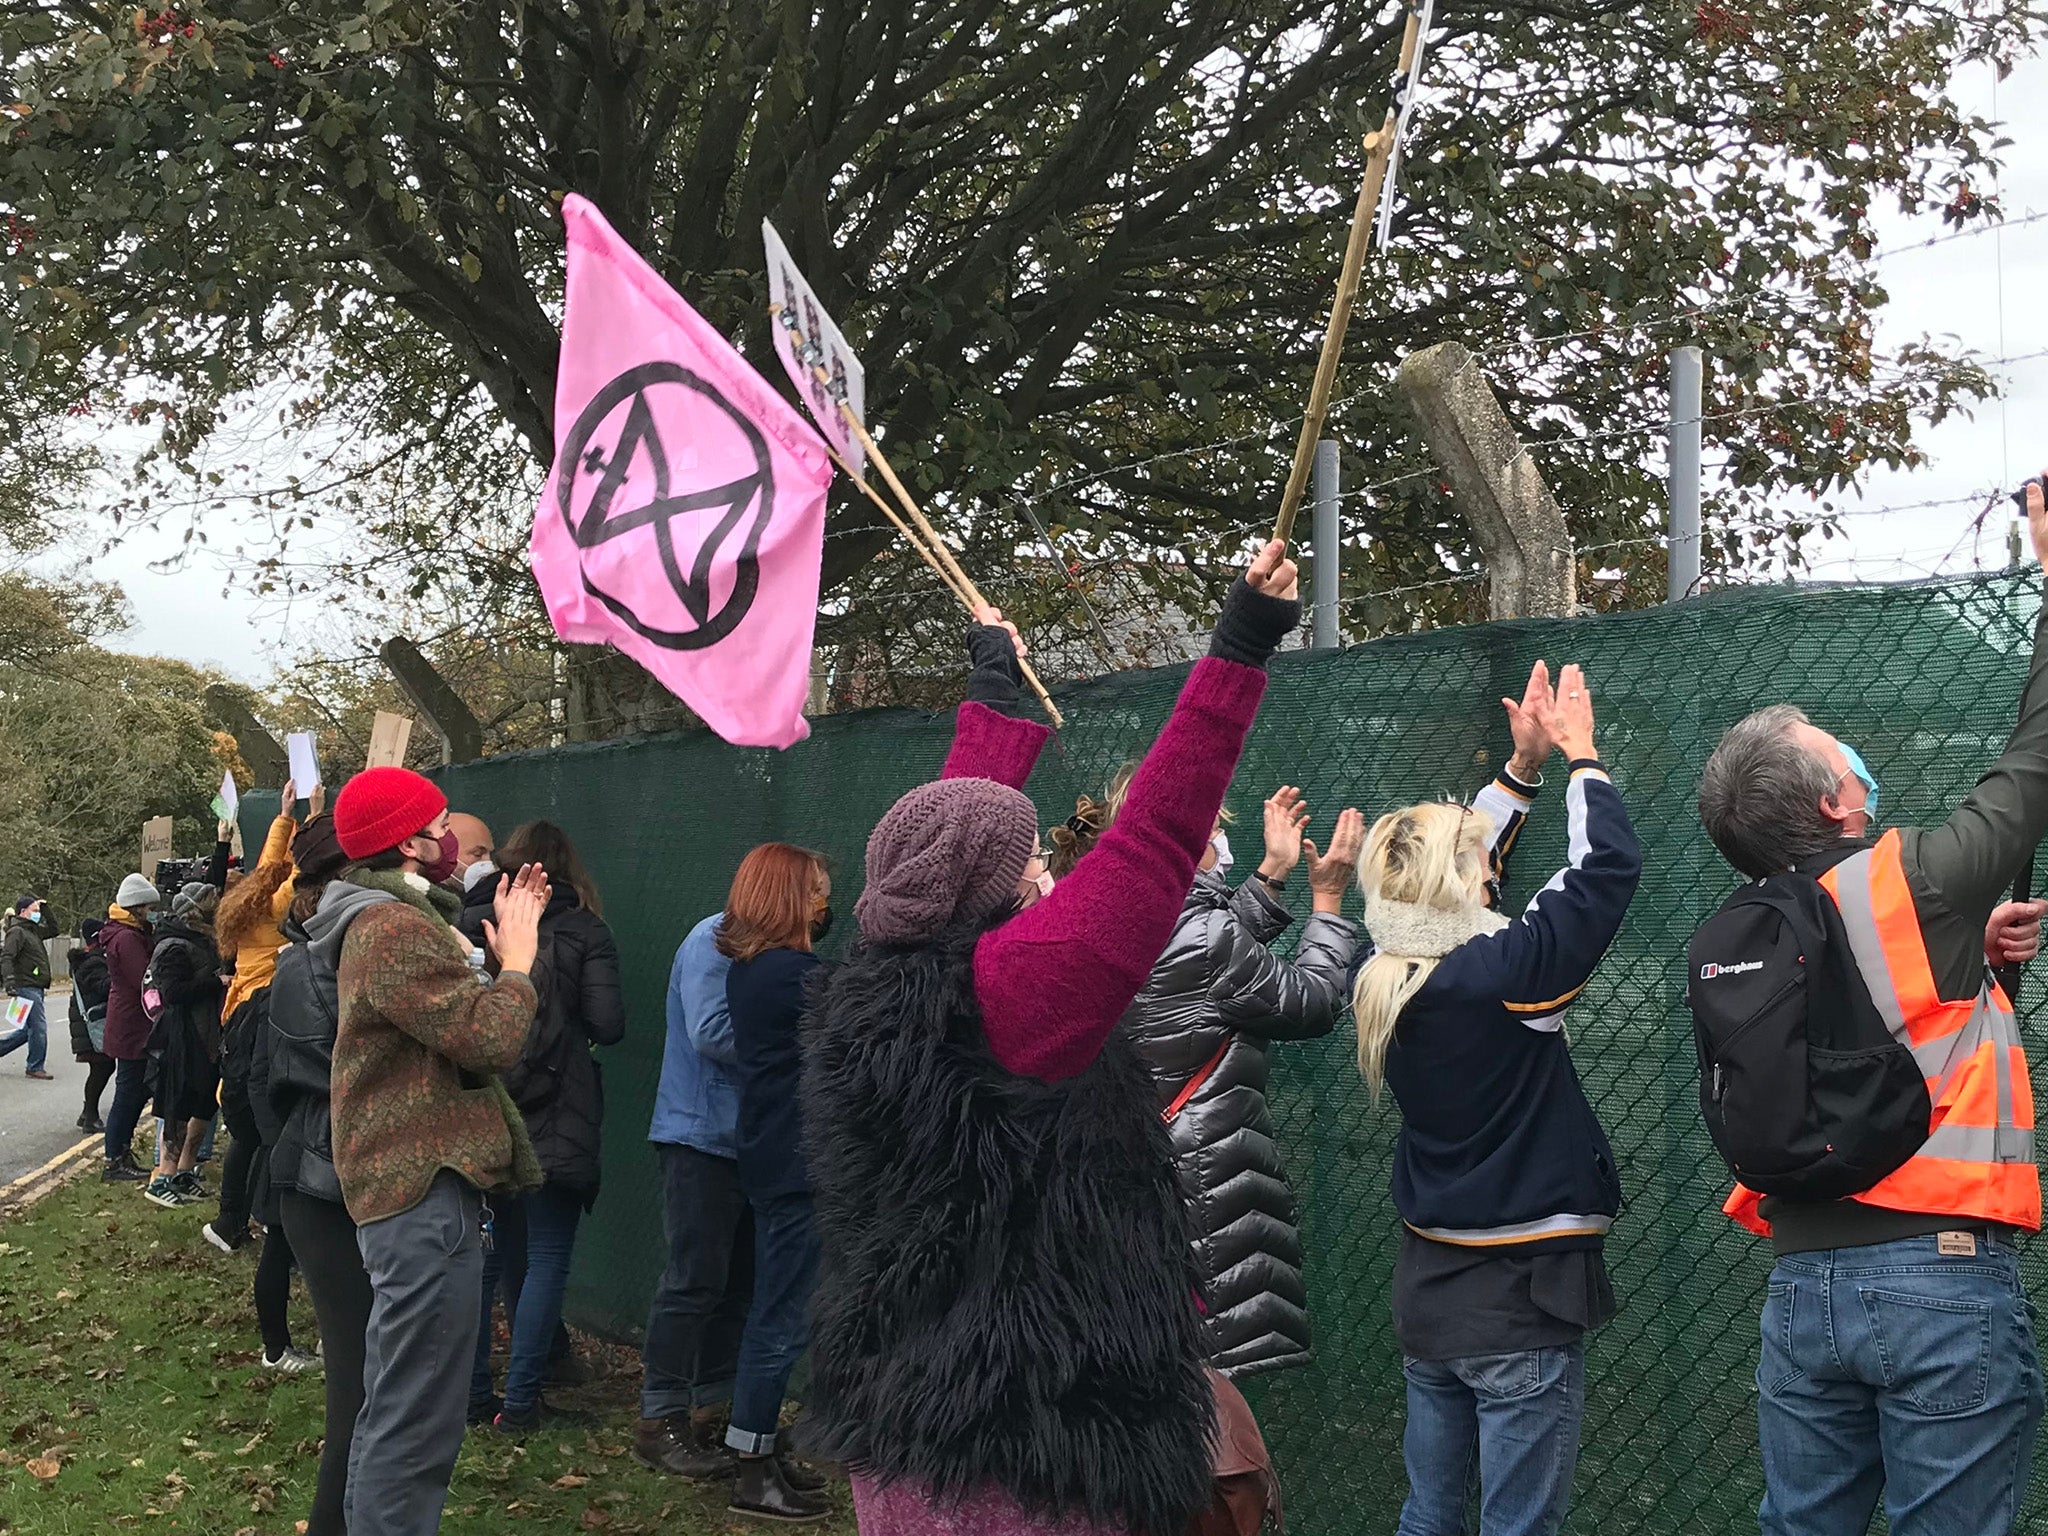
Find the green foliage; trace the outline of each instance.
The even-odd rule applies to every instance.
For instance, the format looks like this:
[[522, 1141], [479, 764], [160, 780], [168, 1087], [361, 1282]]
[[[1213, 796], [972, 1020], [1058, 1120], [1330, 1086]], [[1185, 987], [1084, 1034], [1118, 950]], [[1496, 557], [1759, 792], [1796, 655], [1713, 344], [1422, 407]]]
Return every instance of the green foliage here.
[[87, 915], [103, 914], [122, 875], [137, 868], [143, 822], [160, 815], [173, 816], [179, 857], [210, 851], [215, 833], [207, 808], [220, 783], [222, 766], [199, 700], [209, 677], [178, 661], [123, 655], [74, 642], [71, 648], [32, 665], [0, 663], [0, 826], [0, 890], [46, 892], [66, 926]]
[[[251, 505], [274, 514], [261, 580], [439, 600], [519, 624], [533, 611], [519, 535], [551, 443], [563, 193], [582, 191], [715, 323], [766, 360], [759, 219], [772, 217], [868, 362], [873, 413], [899, 466], [997, 570], [1016, 549], [1009, 498], [1026, 493], [1092, 557], [1171, 562], [1229, 551], [1268, 520], [1286, 467], [1361, 164], [1358, 134], [1381, 114], [1401, 16], [1367, 0], [888, 0], [863, 6], [532, 0], [204, 0], [152, 14], [91, 0], [24, 0], [0, 15], [0, 71], [19, 97], [0, 145], [0, 352], [71, 376], [98, 409], [117, 399], [160, 428], [130, 510], [196, 518]], [[1662, 513], [1655, 445], [1667, 348], [1698, 341], [1711, 356], [1706, 441], [1730, 466], [1712, 561], [1736, 571], [1786, 554], [1867, 466], [1915, 464], [1914, 427], [1989, 393], [1988, 374], [1927, 344], [1876, 355], [1871, 322], [1888, 298], [1869, 256], [1873, 207], [1941, 208], [1957, 223], [1988, 220], [1993, 129], [1947, 93], [1958, 64], [2025, 51], [2047, 12], [2029, 0], [1798, 0], [1769, 6], [1636, 0], [1511, 0], [1442, 8], [1392, 249], [1370, 261], [1329, 432], [1346, 445], [1348, 484], [1391, 482], [1346, 504], [1361, 591], [1425, 582], [1475, 554], [1389, 386], [1401, 353], [1448, 336], [1475, 349], [1588, 548], [1643, 538]], [[314, 457], [280, 487], [201, 455], [248, 389], [282, 380]], [[872, 510], [843, 487], [832, 514], [826, 582], [837, 587], [889, 541]], [[285, 555], [298, 517], [322, 511], [360, 533], [312, 572]], [[1472, 590], [1450, 588], [1355, 621], [1355, 631], [1467, 616]], [[1603, 602], [1641, 602], [1663, 588], [1658, 559], [1631, 558]], [[896, 605], [889, 593], [850, 620], [868, 644], [894, 645]]]

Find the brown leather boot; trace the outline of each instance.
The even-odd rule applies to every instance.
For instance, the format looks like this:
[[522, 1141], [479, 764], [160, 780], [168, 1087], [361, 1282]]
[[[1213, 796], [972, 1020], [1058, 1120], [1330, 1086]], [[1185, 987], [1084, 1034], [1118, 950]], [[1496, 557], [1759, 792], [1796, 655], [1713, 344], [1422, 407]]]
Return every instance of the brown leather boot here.
[[808, 1524], [823, 1521], [833, 1513], [832, 1502], [821, 1494], [802, 1492], [792, 1487], [784, 1473], [781, 1460], [773, 1455], [740, 1457], [729, 1513], [754, 1519], [786, 1524]]
[[686, 1418], [640, 1420], [634, 1444], [634, 1458], [650, 1469], [691, 1480], [710, 1480], [734, 1475], [736, 1455], [706, 1433], [716, 1426], [697, 1426]]

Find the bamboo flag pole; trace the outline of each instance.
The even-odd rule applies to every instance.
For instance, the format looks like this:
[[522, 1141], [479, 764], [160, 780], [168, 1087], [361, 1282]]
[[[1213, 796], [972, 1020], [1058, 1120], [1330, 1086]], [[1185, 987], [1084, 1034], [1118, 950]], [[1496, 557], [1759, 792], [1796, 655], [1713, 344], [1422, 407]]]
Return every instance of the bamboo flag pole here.
[[[842, 414], [862, 446], [917, 528], [949, 570], [961, 593], [968, 601], [970, 609], [990, 606], [927, 519], [915, 499], [903, 484], [884, 455], [847, 401], [841, 399], [839, 403]], [[1021, 675], [1037, 696], [1056, 731], [1063, 728], [1065, 720], [1027, 659], [1019, 658]]]
[[[834, 397], [850, 428], [916, 525], [915, 530], [827, 441], [826, 448], [833, 461], [884, 514], [973, 616], [978, 608], [989, 606], [926, 518], [848, 402], [823, 368], [812, 362], [812, 371]], [[1056, 731], [1064, 727], [1064, 718], [1028, 661], [1019, 657], [1020, 673], [1041, 702]], [[803, 332], [780, 315], [781, 305], [770, 305], [771, 317], [779, 317], [801, 343]]]
[[[1284, 542], [1290, 539], [1296, 515], [1307, 486], [1315, 449], [1326, 419], [1328, 403], [1361, 276], [1363, 262], [1397, 136], [1396, 129], [1399, 101], [1390, 104], [1381, 128], [1365, 137], [1366, 165], [1333, 304], [1291, 472], [1272, 536]], [[1412, 69], [1422, 30], [1421, 12], [1413, 7], [1408, 11], [1397, 69], [1404, 80]]]

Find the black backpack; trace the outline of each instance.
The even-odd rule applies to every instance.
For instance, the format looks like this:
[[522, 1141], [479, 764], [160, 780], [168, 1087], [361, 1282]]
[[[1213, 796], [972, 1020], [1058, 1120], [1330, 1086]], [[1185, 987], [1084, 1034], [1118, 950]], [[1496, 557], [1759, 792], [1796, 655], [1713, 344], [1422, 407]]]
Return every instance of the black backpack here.
[[1910, 1050], [1891, 1035], [1855, 965], [1839, 910], [1813, 875], [1795, 870], [1743, 886], [1696, 932], [1690, 944], [1687, 995], [1701, 1070], [1700, 1102], [1708, 1134], [1732, 1173], [1757, 1193], [1801, 1200], [1833, 1200], [1866, 1191], [1904, 1164], [1928, 1138], [1932, 1108], [1925, 1080]]

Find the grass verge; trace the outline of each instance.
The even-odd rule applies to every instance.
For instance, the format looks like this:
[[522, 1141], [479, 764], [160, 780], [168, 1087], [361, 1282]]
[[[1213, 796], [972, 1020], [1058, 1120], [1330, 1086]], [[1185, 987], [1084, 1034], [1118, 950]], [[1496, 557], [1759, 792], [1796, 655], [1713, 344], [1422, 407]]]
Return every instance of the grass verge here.
[[[0, 1226], [0, 1530], [11, 1536], [80, 1536], [116, 1529], [199, 1532], [209, 1536], [291, 1536], [310, 1508], [323, 1426], [323, 1389], [319, 1376], [280, 1380], [262, 1372], [251, 1298], [255, 1250], [222, 1256], [198, 1234], [211, 1204], [165, 1211], [141, 1199], [138, 1186], [102, 1186], [90, 1172]], [[523, 1530], [637, 1536], [759, 1532], [765, 1528], [726, 1514], [726, 1487], [683, 1483], [645, 1470], [629, 1455], [637, 1415], [638, 1355], [597, 1346], [590, 1354], [606, 1373], [590, 1387], [550, 1395], [593, 1416], [589, 1424], [516, 1443], [472, 1430], [453, 1478], [443, 1531], [460, 1536]], [[294, 1279], [293, 1340], [310, 1349], [317, 1330], [300, 1282]], [[809, 1529], [831, 1536], [853, 1536], [850, 1496], [839, 1484], [839, 1517]]]

